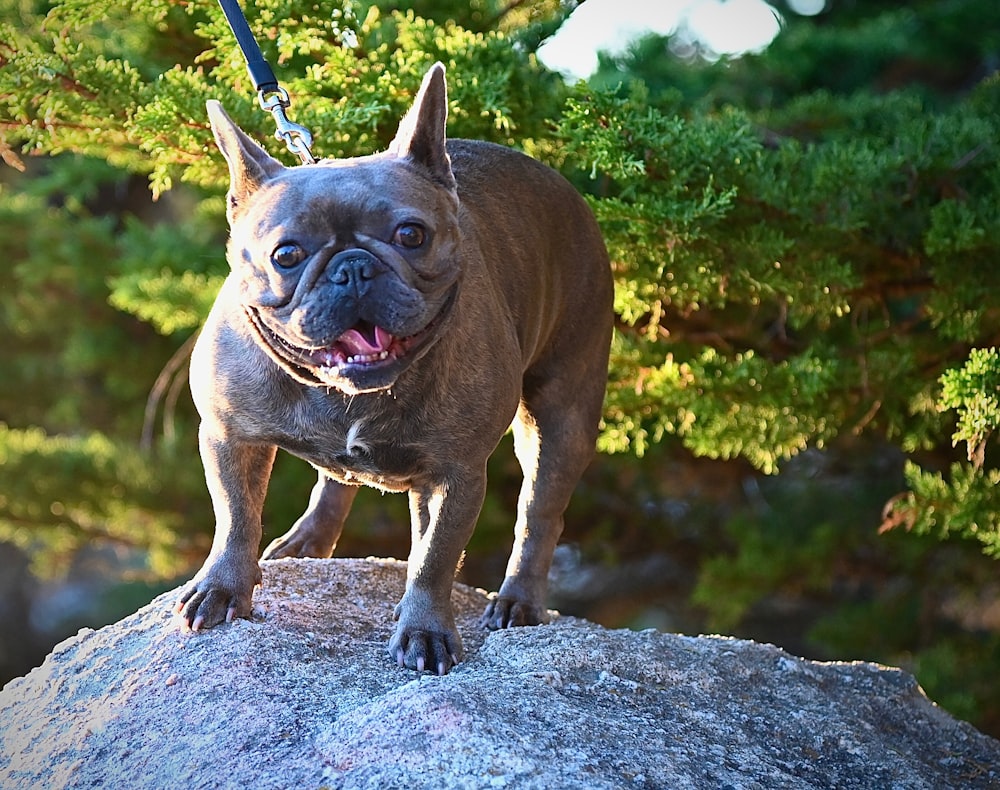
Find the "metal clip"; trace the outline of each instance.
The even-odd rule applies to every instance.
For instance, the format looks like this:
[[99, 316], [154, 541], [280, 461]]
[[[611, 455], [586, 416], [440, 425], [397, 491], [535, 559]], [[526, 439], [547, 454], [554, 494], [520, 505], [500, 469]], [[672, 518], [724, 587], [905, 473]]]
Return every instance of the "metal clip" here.
[[291, 103], [287, 91], [279, 85], [276, 89], [258, 92], [258, 100], [262, 108], [272, 114], [277, 128], [275, 134], [276, 139], [284, 141], [289, 151], [299, 156], [303, 164], [314, 164], [316, 161], [310, 150], [313, 140], [311, 133], [304, 127], [289, 120], [286, 114], [287, 109]]

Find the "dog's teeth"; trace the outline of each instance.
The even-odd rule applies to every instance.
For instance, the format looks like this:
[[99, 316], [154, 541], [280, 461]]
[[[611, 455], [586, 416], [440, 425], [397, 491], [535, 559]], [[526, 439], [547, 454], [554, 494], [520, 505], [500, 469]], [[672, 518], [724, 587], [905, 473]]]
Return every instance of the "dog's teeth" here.
[[363, 364], [370, 363], [387, 359], [389, 356], [389, 350], [384, 350], [380, 352], [369, 354], [358, 354], [347, 356], [344, 360], [344, 364]]

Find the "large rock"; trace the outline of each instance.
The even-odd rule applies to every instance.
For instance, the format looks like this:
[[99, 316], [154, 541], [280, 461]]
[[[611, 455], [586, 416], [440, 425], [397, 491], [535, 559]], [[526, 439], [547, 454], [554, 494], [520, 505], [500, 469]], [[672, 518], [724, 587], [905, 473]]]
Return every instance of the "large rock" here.
[[393, 605], [402, 592], [405, 565], [393, 561], [283, 560], [264, 564], [264, 585], [255, 598], [254, 619], [194, 635], [181, 631], [170, 610], [175, 593], [164, 595], [134, 615], [99, 631], [85, 631], [58, 646], [41, 667], [0, 691], [0, 788], [395, 788], [767, 788], [986, 788], [1000, 785], [1000, 744], [950, 716], [927, 699], [912, 677], [899, 670], [863, 663], [817, 663], [795, 658], [772, 646], [725, 638], [611, 631], [580, 619], [558, 618], [549, 625], [484, 634], [476, 623], [485, 601], [482, 592], [456, 585], [454, 600], [467, 650], [465, 661], [445, 678], [398, 669], [385, 653]]

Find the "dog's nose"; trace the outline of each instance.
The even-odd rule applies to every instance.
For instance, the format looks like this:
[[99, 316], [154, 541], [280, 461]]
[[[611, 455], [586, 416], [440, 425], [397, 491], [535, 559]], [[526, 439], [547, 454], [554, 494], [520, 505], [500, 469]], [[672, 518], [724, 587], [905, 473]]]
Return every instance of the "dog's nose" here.
[[350, 249], [337, 254], [331, 261], [328, 267], [328, 277], [337, 286], [352, 286], [359, 291], [365, 283], [373, 279], [380, 273], [381, 265], [377, 258], [363, 250]]

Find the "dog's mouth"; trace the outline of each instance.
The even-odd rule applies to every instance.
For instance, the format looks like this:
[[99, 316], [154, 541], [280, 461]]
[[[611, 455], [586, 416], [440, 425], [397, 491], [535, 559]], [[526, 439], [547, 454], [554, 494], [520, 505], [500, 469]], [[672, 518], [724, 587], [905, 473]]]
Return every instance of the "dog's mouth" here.
[[292, 345], [275, 335], [276, 341], [283, 344], [288, 352], [295, 357], [297, 362], [313, 368], [339, 368], [349, 365], [369, 365], [385, 361], [391, 357], [395, 359], [405, 354], [407, 348], [421, 333], [405, 338], [397, 338], [381, 327], [362, 321], [342, 334], [331, 346], [313, 349], [299, 348]]
[[416, 333], [402, 337], [396, 336], [381, 326], [362, 320], [344, 332], [330, 344], [322, 347], [306, 347], [296, 345], [267, 325], [256, 307], [247, 306], [246, 310], [250, 321], [273, 358], [298, 380], [307, 384], [332, 386], [352, 390], [382, 389], [391, 385], [400, 371], [432, 343], [454, 300], [454, 290], [446, 300], [442, 308], [432, 320]]

